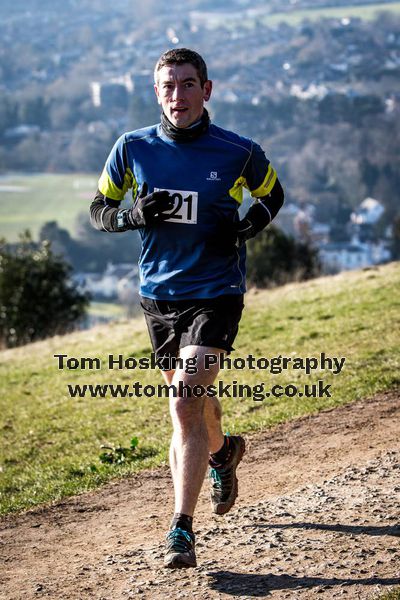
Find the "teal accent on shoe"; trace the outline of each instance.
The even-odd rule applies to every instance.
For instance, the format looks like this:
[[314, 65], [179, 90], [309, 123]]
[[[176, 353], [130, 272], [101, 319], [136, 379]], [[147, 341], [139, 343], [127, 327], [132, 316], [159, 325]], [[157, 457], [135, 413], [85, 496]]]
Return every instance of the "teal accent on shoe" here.
[[[166, 536], [167, 541], [173, 542], [174, 548], [181, 549], [181, 551], [185, 551], [187, 548], [187, 543], [192, 546], [193, 540], [191, 536], [187, 531], [180, 528], [174, 528], [167, 533]], [[183, 536], [186, 540], [186, 544], [182, 538]]]
[[214, 513], [221, 515], [226, 513], [231, 509], [234, 504], [238, 494], [238, 483], [236, 475], [236, 469], [242, 458], [245, 451], [245, 440], [240, 436], [230, 436], [231, 455], [227, 463], [220, 466], [216, 465], [210, 461], [209, 475], [211, 482], [211, 500]]
[[190, 533], [183, 529], [179, 528], [175, 528], [166, 533], [166, 553], [164, 561], [164, 566], [168, 568], [182, 568], [195, 567], [196, 565], [195, 546], [195, 538], [194, 534]]

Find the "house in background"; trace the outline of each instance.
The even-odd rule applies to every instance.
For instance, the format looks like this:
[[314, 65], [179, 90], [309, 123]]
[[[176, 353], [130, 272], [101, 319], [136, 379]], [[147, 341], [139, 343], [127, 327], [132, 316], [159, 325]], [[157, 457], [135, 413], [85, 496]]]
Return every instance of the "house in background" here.
[[139, 299], [138, 293], [139, 287], [139, 278], [138, 267], [134, 266], [130, 263], [124, 263], [114, 264], [109, 262], [104, 273], [86, 273], [82, 272], [74, 274], [74, 280], [77, 284], [81, 292], [85, 292], [89, 293], [92, 299], [101, 301], [110, 300], [118, 300], [124, 304], [129, 304], [138, 303]]
[[350, 215], [349, 222], [343, 226], [344, 239], [337, 242], [332, 234], [332, 229], [336, 224], [322, 223], [315, 220], [315, 207], [310, 204], [299, 205], [292, 202], [283, 206], [274, 222], [285, 234], [308, 242], [319, 251], [319, 256], [324, 273], [331, 274], [346, 270], [358, 269], [387, 262], [391, 259], [391, 253], [389, 249], [389, 241], [390, 233], [387, 228], [384, 233], [379, 234], [377, 226], [385, 211], [383, 204], [377, 200], [369, 197], [364, 199]]

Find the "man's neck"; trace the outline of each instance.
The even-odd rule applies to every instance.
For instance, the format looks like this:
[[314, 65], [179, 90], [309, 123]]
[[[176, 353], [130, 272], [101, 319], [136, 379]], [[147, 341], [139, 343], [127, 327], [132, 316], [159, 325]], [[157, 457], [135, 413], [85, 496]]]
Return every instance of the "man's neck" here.
[[163, 112], [161, 116], [161, 126], [165, 135], [174, 141], [179, 142], [187, 142], [194, 141], [207, 131], [209, 126], [210, 121], [208, 113], [205, 108], [200, 119], [185, 128], [179, 128], [169, 121]]

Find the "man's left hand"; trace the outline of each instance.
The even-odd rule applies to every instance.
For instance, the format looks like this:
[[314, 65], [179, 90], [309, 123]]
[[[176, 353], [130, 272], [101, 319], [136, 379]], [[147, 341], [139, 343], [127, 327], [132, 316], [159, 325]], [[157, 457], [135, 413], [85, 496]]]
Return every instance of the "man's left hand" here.
[[225, 223], [221, 227], [218, 232], [209, 242], [210, 250], [218, 256], [227, 256], [235, 254], [240, 247], [250, 238], [253, 237], [253, 228], [251, 222], [246, 218], [236, 223]]

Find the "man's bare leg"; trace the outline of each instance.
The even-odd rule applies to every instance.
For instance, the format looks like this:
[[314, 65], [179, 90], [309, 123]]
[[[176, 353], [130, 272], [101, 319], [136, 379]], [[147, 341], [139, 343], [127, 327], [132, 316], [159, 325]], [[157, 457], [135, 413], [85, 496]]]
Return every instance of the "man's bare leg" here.
[[[170, 397], [170, 410], [174, 430], [171, 443], [170, 458], [175, 494], [175, 513], [181, 513], [192, 516], [197, 502], [208, 464], [210, 443], [214, 446], [223, 444], [223, 436], [220, 426], [220, 421], [217, 417], [216, 405], [213, 403], [211, 412], [206, 405], [209, 398], [181, 397]], [[187, 346], [179, 352], [185, 368], [186, 359], [197, 356], [197, 373], [191, 375], [184, 372], [186, 368], [176, 370], [170, 382], [178, 387], [179, 381], [192, 388], [196, 385], [206, 386], [213, 383], [219, 371], [218, 365], [214, 365], [209, 369], [204, 369], [204, 355], [220, 353], [220, 349], [198, 346]], [[211, 422], [209, 440], [208, 426]]]
[[[206, 422], [208, 437], [208, 449], [209, 453], [215, 453], [221, 448], [224, 442], [224, 436], [221, 423], [222, 417], [222, 407], [217, 397], [204, 397], [204, 417]], [[163, 371], [162, 374], [167, 384], [170, 385], [176, 370], [171, 370], [169, 371]], [[170, 459], [170, 463], [175, 465], [175, 454], [173, 446], [171, 445]]]
[[[197, 398], [184, 393], [179, 397], [170, 396], [170, 410], [174, 429], [170, 449], [170, 462], [175, 494], [175, 511], [170, 530], [167, 535], [167, 547], [163, 565], [170, 568], [192, 567], [196, 566], [194, 547], [195, 540], [192, 528], [192, 519], [211, 454], [218, 453], [218, 460], [225, 464], [225, 455], [227, 448], [221, 426], [221, 407], [218, 399], [205, 396]], [[178, 388], [180, 382], [192, 390], [195, 385], [205, 387], [213, 383], [218, 373], [219, 366], [215, 365], [210, 369], [204, 369], [204, 354], [215, 354], [224, 352], [215, 348], [195, 346], [187, 346], [181, 350], [180, 356], [183, 360], [183, 368], [175, 371], [164, 371], [163, 375], [167, 384], [172, 384]], [[239, 437], [233, 437], [229, 448], [233, 448], [228, 456], [232, 456], [228, 467], [224, 467], [224, 485], [212, 486], [211, 497], [214, 513], [225, 514], [234, 504], [237, 494], [236, 468], [244, 452], [244, 440]], [[186, 360], [197, 356], [197, 373], [191, 375], [185, 372]], [[218, 471], [214, 468], [211, 472], [214, 476], [218, 478]]]
[[[176, 465], [176, 460], [175, 449], [172, 443], [170, 444], [169, 455], [169, 460], [174, 486], [175, 489], [175, 484], [174, 475], [176, 471], [177, 466]], [[169, 385], [172, 383], [173, 377], [175, 373], [175, 370], [169, 370], [167, 371], [162, 371], [162, 374], [167, 384]]]

